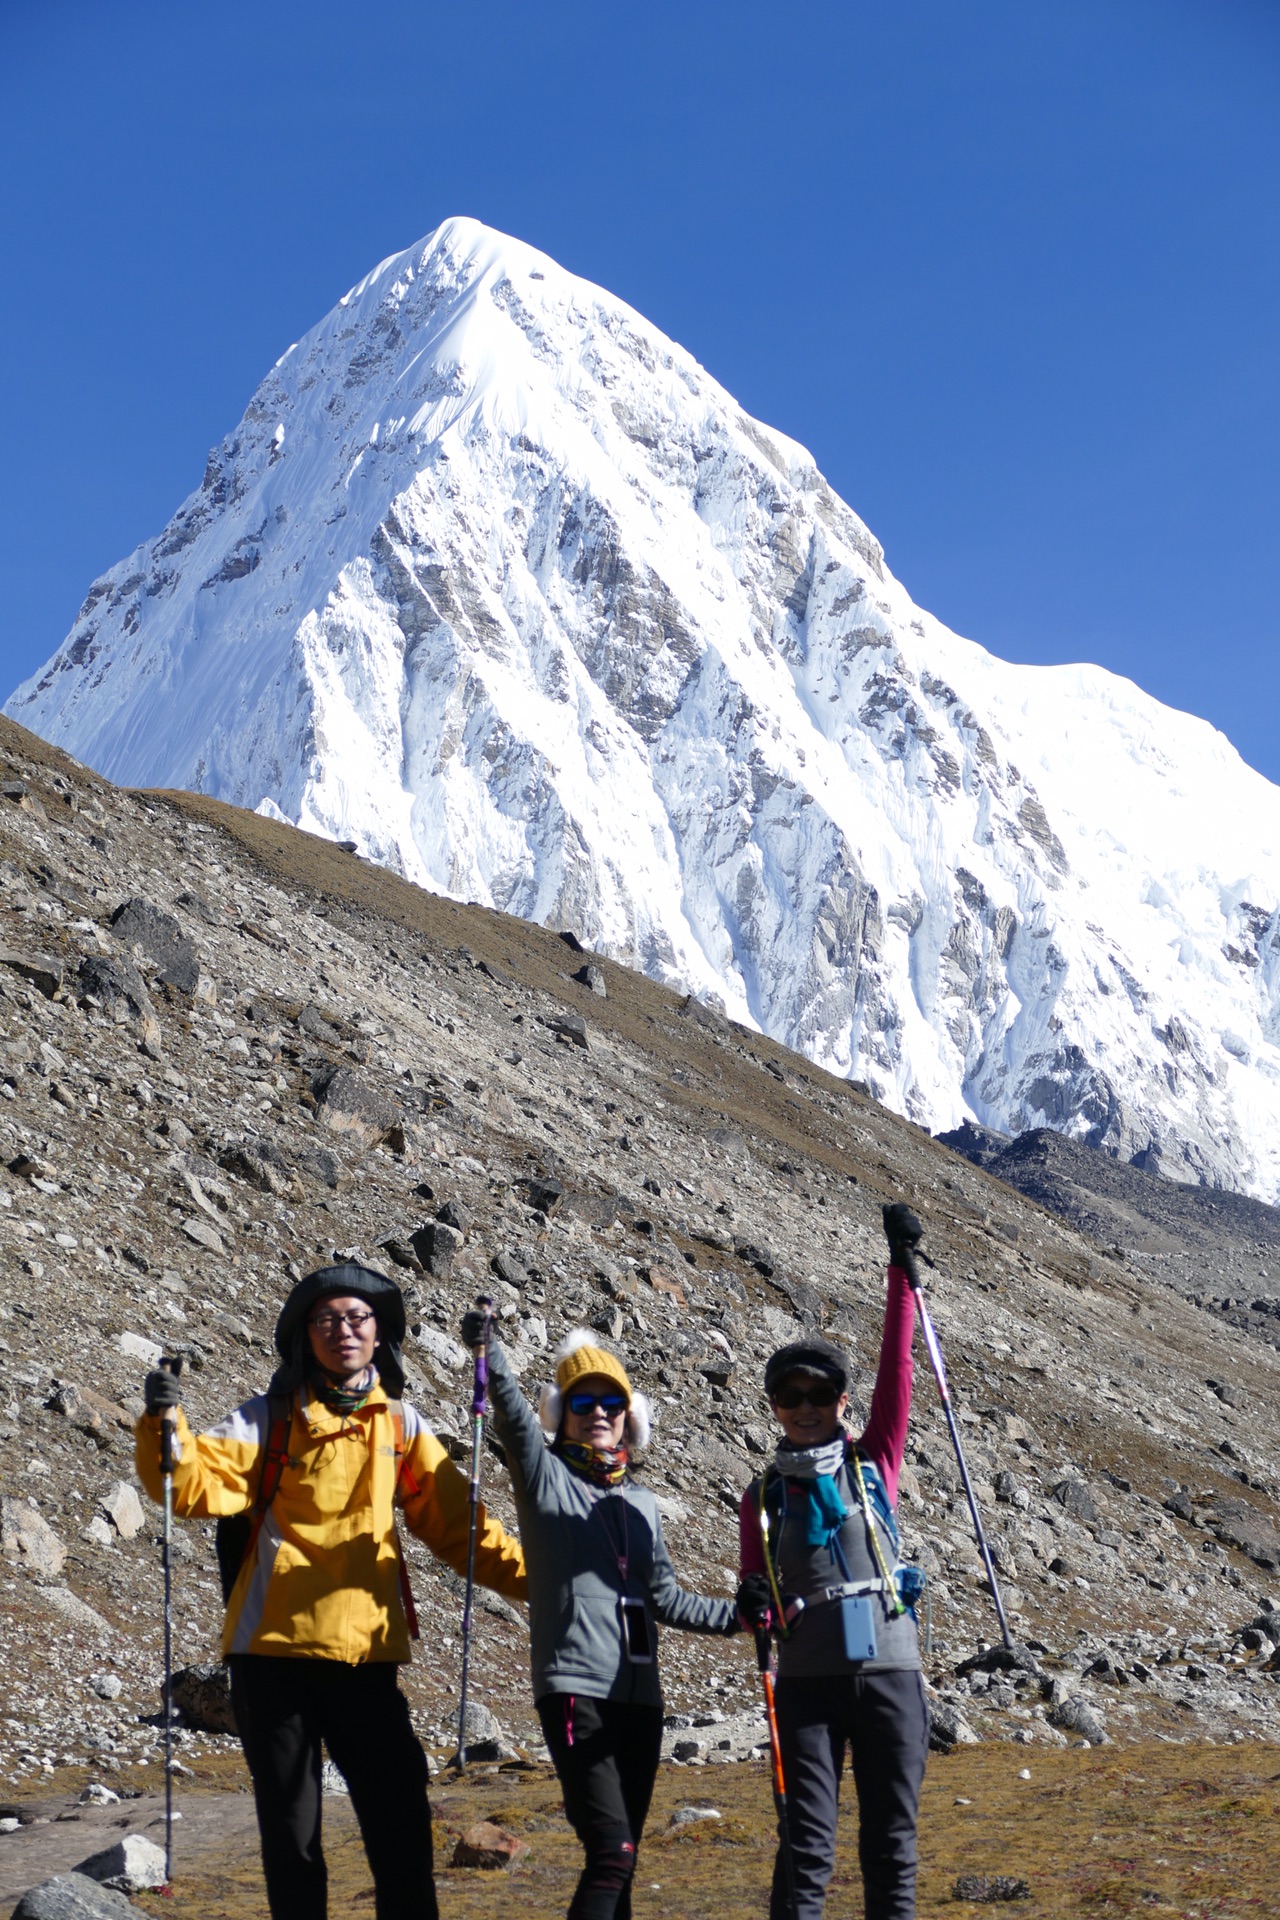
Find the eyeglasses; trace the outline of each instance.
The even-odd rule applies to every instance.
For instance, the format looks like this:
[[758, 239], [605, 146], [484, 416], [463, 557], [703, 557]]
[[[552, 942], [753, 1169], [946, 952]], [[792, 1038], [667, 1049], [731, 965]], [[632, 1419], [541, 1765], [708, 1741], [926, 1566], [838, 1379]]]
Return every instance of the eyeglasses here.
[[371, 1312], [366, 1310], [356, 1310], [345, 1314], [331, 1311], [317, 1314], [308, 1323], [325, 1338], [333, 1338], [344, 1325], [356, 1334], [362, 1333], [377, 1317]]
[[585, 1416], [598, 1408], [612, 1417], [628, 1405], [625, 1395], [620, 1392], [594, 1393], [590, 1391], [570, 1392], [567, 1398], [567, 1409], [576, 1416]]
[[806, 1404], [815, 1409], [825, 1409], [835, 1404], [840, 1396], [840, 1389], [833, 1383], [826, 1380], [804, 1385], [784, 1386], [774, 1395], [774, 1403], [780, 1410], [793, 1411]]

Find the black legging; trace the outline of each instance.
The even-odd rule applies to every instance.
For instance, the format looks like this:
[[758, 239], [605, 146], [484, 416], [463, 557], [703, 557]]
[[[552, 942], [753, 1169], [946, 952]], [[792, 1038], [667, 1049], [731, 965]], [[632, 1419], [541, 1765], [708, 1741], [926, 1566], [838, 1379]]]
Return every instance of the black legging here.
[[536, 1707], [563, 1792], [566, 1815], [586, 1851], [586, 1862], [568, 1913], [568, 1920], [631, 1920], [631, 1880], [661, 1754], [662, 1710], [579, 1695], [553, 1694], [539, 1700]]
[[231, 1693], [236, 1722], [253, 1781], [269, 1907], [274, 1920], [326, 1920], [327, 1874], [321, 1843], [321, 1741], [346, 1779], [376, 1887], [376, 1920], [437, 1920], [426, 1760], [397, 1683], [397, 1666], [383, 1661], [352, 1665], [336, 1660], [245, 1655], [231, 1657]]

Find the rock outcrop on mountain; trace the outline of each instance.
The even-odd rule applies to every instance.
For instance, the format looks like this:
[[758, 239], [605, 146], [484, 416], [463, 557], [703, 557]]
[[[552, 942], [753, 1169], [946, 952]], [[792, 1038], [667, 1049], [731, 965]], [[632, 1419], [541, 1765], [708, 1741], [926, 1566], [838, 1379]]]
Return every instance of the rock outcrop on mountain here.
[[[120, 791], [0, 720], [0, 1654], [9, 1711], [0, 1722], [0, 1783], [23, 1787], [60, 1768], [90, 1766], [98, 1780], [157, 1756], [162, 1614], [154, 1510], [133, 1487], [131, 1428], [146, 1371], [161, 1350], [181, 1352], [189, 1414], [205, 1425], [267, 1382], [274, 1317], [297, 1274], [349, 1251], [396, 1275], [409, 1301], [408, 1394], [454, 1452], [466, 1455], [468, 1375], [457, 1324], [480, 1291], [496, 1297], [503, 1341], [532, 1395], [567, 1329], [585, 1323], [613, 1342], [658, 1414], [644, 1473], [661, 1502], [680, 1576], [703, 1591], [734, 1591], [738, 1496], [772, 1445], [762, 1366], [772, 1348], [817, 1325], [851, 1352], [860, 1402], [870, 1390], [883, 1300], [882, 1202], [906, 1195], [919, 1207], [937, 1269], [927, 1277], [969, 1456], [1018, 1637], [1036, 1650], [1032, 1666], [1008, 1670], [976, 1656], [996, 1628], [938, 1400], [921, 1353], [901, 1509], [906, 1553], [929, 1572], [938, 1739], [1000, 1735], [1043, 1745], [1094, 1737], [1280, 1734], [1279, 1352], [1109, 1251], [841, 1081], [751, 1030], [527, 922], [435, 897], [313, 835], [197, 796]], [[662, 1649], [671, 1752], [711, 1763], [749, 1751], [761, 1736], [750, 1647], [670, 1633]], [[424, 1639], [405, 1683], [423, 1736], [446, 1748], [455, 1714], [461, 1581], [409, 1544]], [[537, 1741], [520, 1613], [494, 1598], [479, 1613], [472, 1682], [517, 1741]], [[221, 1609], [210, 1530], [178, 1528], [175, 1647], [184, 1668], [216, 1657]], [[199, 1687], [179, 1747], [189, 1758], [226, 1740]], [[485, 1496], [509, 1524], [515, 1519], [502, 1464], [486, 1455]], [[1198, 1250], [1206, 1266], [1217, 1257], [1206, 1217]]]
[[431, 890], [578, 932], [595, 949], [723, 1008], [936, 1130], [968, 1117], [1011, 1134], [1046, 1125], [1175, 1175], [1276, 1198], [1280, 1178], [1280, 795], [1209, 728], [1094, 667], [1024, 668], [1000, 663], [914, 606], [860, 518], [833, 493], [804, 449], [750, 418], [694, 360], [621, 302], [474, 221], [454, 220], [373, 272], [275, 366], [169, 526], [94, 584], [67, 642], [6, 710], [114, 779], [190, 789], [264, 811], [345, 842]]

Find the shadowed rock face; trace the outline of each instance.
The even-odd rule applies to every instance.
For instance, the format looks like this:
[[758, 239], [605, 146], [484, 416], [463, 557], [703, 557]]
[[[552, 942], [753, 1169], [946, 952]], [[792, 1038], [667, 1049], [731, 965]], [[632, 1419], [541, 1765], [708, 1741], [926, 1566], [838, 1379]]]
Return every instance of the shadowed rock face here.
[[167, 529], [94, 586], [65, 645], [7, 710], [110, 775], [270, 807], [432, 889], [582, 933], [594, 949], [720, 1005], [933, 1128], [971, 1117], [1010, 1134], [1049, 1124], [1127, 1160], [1144, 1153], [1177, 1177], [1276, 1195], [1280, 1174], [1280, 798], [1211, 731], [1094, 668], [1029, 669], [998, 663], [918, 609], [888, 571], [879, 545], [796, 444], [749, 419], [692, 358], [619, 302], [478, 223], [457, 219], [376, 270], [275, 366]]

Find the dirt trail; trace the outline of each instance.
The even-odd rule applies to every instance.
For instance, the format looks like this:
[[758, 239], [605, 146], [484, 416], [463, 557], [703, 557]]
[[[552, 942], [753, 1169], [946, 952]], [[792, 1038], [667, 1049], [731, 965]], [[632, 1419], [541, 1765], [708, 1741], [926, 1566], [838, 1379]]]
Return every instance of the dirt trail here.
[[[978, 1913], [953, 1895], [961, 1873], [1025, 1878], [1032, 1897], [1012, 1910], [1034, 1916], [1168, 1914], [1223, 1919], [1275, 1912], [1280, 1834], [1280, 1747], [1255, 1743], [1235, 1747], [1147, 1744], [1118, 1748], [1033, 1751], [1011, 1743], [991, 1743], [931, 1759], [922, 1808], [920, 1912]], [[557, 1784], [546, 1767], [519, 1773], [477, 1770], [460, 1784], [438, 1776], [432, 1789], [442, 1920], [552, 1920], [566, 1909], [577, 1873], [578, 1847], [563, 1818]], [[710, 1920], [764, 1914], [774, 1845], [773, 1817], [765, 1768], [757, 1765], [661, 1769], [637, 1881], [635, 1920]], [[228, 1755], [179, 1795], [178, 1871], [172, 1896], [139, 1896], [144, 1910], [191, 1920], [261, 1920], [265, 1910], [250, 1797], [233, 1789], [242, 1772]], [[13, 1900], [22, 1886], [71, 1864], [115, 1831], [113, 1816], [158, 1838], [159, 1796], [148, 1795], [121, 1808], [83, 1810], [77, 1823], [57, 1822], [0, 1838], [0, 1897]], [[324, 1807], [333, 1920], [372, 1912], [372, 1885], [348, 1803], [329, 1797]], [[448, 1865], [458, 1833], [479, 1818], [496, 1819], [528, 1841], [529, 1855], [509, 1874], [459, 1870]], [[846, 1804], [830, 1904], [834, 1915], [857, 1911], [856, 1839], [851, 1797]], [[672, 1828], [673, 1811], [688, 1806], [716, 1809], [721, 1817]], [[45, 1795], [43, 1813], [62, 1811], [67, 1800]]]

